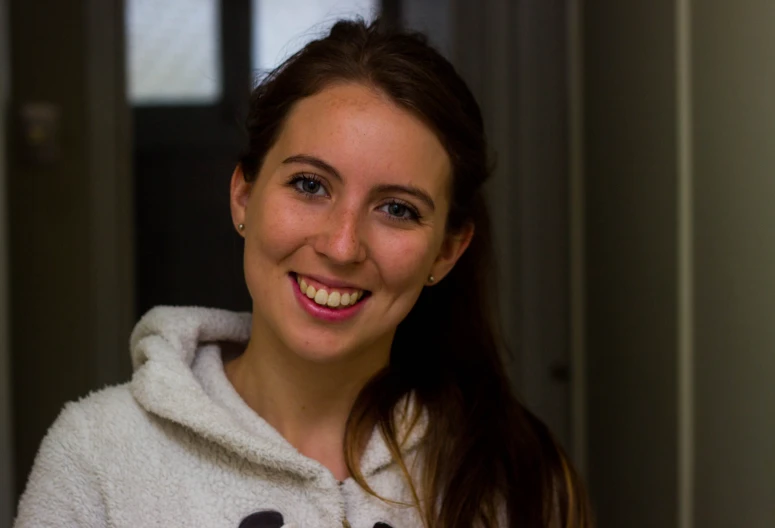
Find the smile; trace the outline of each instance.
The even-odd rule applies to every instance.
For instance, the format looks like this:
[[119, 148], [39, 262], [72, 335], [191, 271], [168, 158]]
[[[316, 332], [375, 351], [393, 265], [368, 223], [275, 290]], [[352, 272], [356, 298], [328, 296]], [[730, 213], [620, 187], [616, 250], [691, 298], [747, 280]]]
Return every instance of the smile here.
[[364, 290], [352, 289], [336, 289], [328, 286], [324, 286], [319, 283], [317, 288], [310, 282], [309, 285], [306, 278], [296, 274], [297, 283], [302, 293], [319, 305], [334, 308], [352, 306], [362, 299], [364, 294]]
[[316, 318], [332, 322], [337, 322], [346, 320], [358, 313], [364, 305], [364, 301], [370, 297], [370, 291], [351, 287], [345, 287], [338, 284], [329, 285], [303, 275], [291, 273], [290, 278], [295, 283], [294, 288], [296, 298], [308, 314]]

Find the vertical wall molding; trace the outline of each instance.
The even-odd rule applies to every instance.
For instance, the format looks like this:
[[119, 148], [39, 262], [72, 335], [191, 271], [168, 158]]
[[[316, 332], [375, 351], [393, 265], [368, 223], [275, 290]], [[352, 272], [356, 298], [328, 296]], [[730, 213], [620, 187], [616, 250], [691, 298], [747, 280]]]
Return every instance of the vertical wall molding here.
[[678, 182], [678, 254], [678, 342], [677, 346], [678, 358], [678, 467], [678, 528], [694, 528], [694, 495], [693, 491], [694, 477], [694, 308], [693, 245], [694, 236], [693, 223], [693, 160], [692, 115], [691, 0], [676, 0], [676, 39], [677, 55], [676, 66], [677, 96]]
[[130, 115], [125, 88], [124, 17], [124, 2], [120, 0], [89, 0], [85, 3], [87, 40], [85, 48], [86, 60], [86, 108], [89, 139], [87, 159], [90, 180], [89, 184], [91, 215], [89, 224], [91, 249], [91, 306], [93, 350], [92, 375], [96, 386], [112, 384], [129, 379], [129, 365], [127, 344], [133, 321], [132, 199], [133, 195], [129, 125]]
[[15, 496], [13, 482], [12, 431], [10, 358], [8, 272], [8, 241], [7, 224], [8, 214], [6, 190], [7, 168], [6, 150], [7, 140], [6, 136], [10, 82], [10, 65], [8, 49], [9, 44], [8, 33], [8, 0], [0, 0], [0, 469], [0, 526], [10, 526], [13, 515]]
[[569, 279], [570, 293], [570, 341], [571, 385], [570, 419], [572, 444], [570, 448], [579, 473], [587, 475], [587, 426], [586, 333], [585, 248], [584, 140], [583, 89], [583, 42], [581, 0], [569, 0], [567, 25], [568, 35], [569, 163], [569, 225], [570, 275]]

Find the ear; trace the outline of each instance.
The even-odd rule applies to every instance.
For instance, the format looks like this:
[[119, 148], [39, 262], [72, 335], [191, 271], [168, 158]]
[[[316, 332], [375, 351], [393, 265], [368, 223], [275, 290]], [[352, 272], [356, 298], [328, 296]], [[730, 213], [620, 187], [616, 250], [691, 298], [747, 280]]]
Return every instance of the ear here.
[[475, 229], [473, 224], [469, 223], [458, 231], [446, 235], [439, 254], [436, 259], [431, 270], [431, 275], [435, 278], [434, 283], [437, 283], [448, 274], [469, 246], [474, 234]]
[[240, 165], [237, 165], [232, 174], [230, 186], [230, 205], [232, 218], [235, 229], [241, 234], [243, 233], [237, 226], [246, 224], [247, 206], [252, 187], [252, 183], [246, 181], [242, 169]]

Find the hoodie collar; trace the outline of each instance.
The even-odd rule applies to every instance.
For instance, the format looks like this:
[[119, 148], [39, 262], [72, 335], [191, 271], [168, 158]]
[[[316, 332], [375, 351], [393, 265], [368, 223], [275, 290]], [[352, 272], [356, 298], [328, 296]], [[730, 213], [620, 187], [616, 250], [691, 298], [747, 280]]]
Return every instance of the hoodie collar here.
[[[169, 307], [158, 307], [147, 313], [136, 326], [130, 338], [132, 362], [135, 372], [130, 386], [133, 396], [147, 411], [183, 426], [205, 439], [216, 443], [249, 461], [278, 470], [293, 473], [306, 480], [318, 481], [321, 485], [335, 485], [334, 476], [320, 463], [302, 455], [265, 421], [254, 414], [253, 427], [247, 428], [210, 395], [191, 368], [198, 354], [210, 345], [226, 341], [246, 343], [250, 338], [251, 315], [216, 309]], [[361, 470], [367, 478], [392, 463], [392, 456], [380, 433], [375, 429], [362, 457]], [[405, 452], [414, 451], [419, 444], [427, 426], [425, 414], [411, 431], [407, 431], [408, 420], [399, 420], [399, 434], [408, 435], [403, 447]], [[219, 384], [229, 384], [229, 389], [238, 397], [221, 370]]]

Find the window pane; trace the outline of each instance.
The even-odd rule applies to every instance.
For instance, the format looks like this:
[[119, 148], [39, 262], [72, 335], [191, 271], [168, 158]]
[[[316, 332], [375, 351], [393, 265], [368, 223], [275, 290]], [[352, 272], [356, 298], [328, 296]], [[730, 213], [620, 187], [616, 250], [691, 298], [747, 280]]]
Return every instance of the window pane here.
[[129, 100], [134, 105], [162, 104], [205, 104], [215, 102], [221, 94], [219, 15], [218, 0], [127, 0], [126, 7], [127, 51], [127, 76]]
[[310, 41], [324, 34], [338, 18], [352, 18], [358, 15], [370, 21], [378, 11], [379, 0], [252, 0], [253, 21], [252, 26], [252, 66], [255, 71], [262, 72], [273, 68]]

